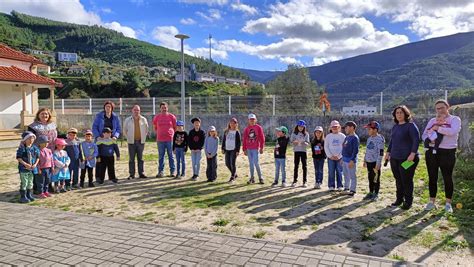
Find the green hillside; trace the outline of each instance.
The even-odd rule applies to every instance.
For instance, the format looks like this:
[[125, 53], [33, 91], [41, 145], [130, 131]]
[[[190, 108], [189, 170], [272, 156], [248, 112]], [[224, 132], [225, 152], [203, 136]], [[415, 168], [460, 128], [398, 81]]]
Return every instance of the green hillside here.
[[[126, 37], [121, 33], [98, 26], [90, 26], [59, 22], [23, 14], [13, 11], [11, 15], [0, 13], [0, 42], [17, 49], [31, 48], [41, 50], [72, 52], [78, 53], [81, 57], [99, 59], [107, 62], [132, 66], [161, 66], [178, 69], [180, 65], [180, 53], [169, 49], [131, 38]], [[185, 55], [185, 64], [195, 64], [198, 71], [209, 72], [228, 77], [245, 78], [246, 75], [235, 69], [207, 60]]]

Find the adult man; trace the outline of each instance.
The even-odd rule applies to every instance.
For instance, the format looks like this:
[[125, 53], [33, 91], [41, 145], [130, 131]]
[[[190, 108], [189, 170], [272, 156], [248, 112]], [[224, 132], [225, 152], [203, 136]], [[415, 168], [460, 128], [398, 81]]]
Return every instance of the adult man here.
[[158, 173], [155, 177], [160, 178], [164, 176], [163, 172], [164, 170], [164, 161], [165, 151], [168, 155], [170, 172], [169, 177], [173, 177], [175, 169], [174, 158], [172, 151], [172, 145], [173, 137], [176, 127], [176, 116], [168, 112], [168, 106], [166, 102], [162, 102], [160, 105], [160, 113], [155, 116], [153, 120], [153, 124], [154, 130], [156, 134], [156, 139], [158, 148], [159, 158], [159, 164]]
[[129, 180], [135, 178], [135, 157], [137, 158], [138, 172], [139, 178], [146, 178], [146, 175], [144, 173], [144, 168], [143, 153], [147, 135], [148, 135], [149, 126], [146, 118], [140, 114], [141, 110], [139, 105], [134, 105], [132, 109], [132, 115], [124, 120], [124, 134], [127, 139], [129, 155]]

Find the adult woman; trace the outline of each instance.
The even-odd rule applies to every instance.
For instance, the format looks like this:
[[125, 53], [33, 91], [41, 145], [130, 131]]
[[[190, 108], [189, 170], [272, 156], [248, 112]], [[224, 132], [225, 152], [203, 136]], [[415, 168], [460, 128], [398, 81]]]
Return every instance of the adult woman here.
[[400, 208], [407, 210], [411, 208], [413, 200], [413, 192], [414, 186], [413, 179], [415, 171], [419, 161], [418, 150], [420, 137], [418, 128], [415, 123], [411, 122], [411, 114], [409, 110], [404, 104], [396, 107], [393, 111], [392, 114], [395, 124], [391, 131], [391, 138], [385, 158], [385, 160], [390, 160], [391, 169], [396, 182], [396, 200], [391, 206], [403, 206]]
[[92, 128], [93, 134], [96, 139], [101, 136], [102, 132], [105, 127], [109, 127], [112, 131], [112, 138], [115, 139], [119, 138], [121, 134], [121, 126], [120, 119], [113, 111], [114, 107], [114, 103], [110, 101], [106, 101], [103, 106], [104, 110], [98, 113], [95, 118], [93, 124]]
[[48, 139], [48, 148], [54, 150], [54, 143], [57, 137], [57, 128], [56, 124], [52, 120], [52, 116], [50, 110], [47, 108], [40, 108], [36, 114], [34, 122], [28, 126], [28, 130], [32, 132], [36, 135], [35, 145], [38, 145], [38, 141], [40, 136], [46, 136]]
[[[446, 201], [445, 207], [445, 211], [451, 213], [453, 212], [451, 204], [453, 193], [453, 179], [452, 175], [456, 160], [455, 154], [457, 146], [458, 136], [461, 129], [461, 122], [460, 118], [449, 114], [449, 105], [447, 101], [443, 100], [439, 100], [435, 103], [436, 117], [431, 119], [428, 123], [423, 133], [422, 138], [428, 145], [426, 152], [426, 163], [429, 179], [429, 184], [430, 200], [424, 210], [431, 210], [436, 208], [435, 203], [437, 191], [438, 171], [440, 168], [443, 177]], [[437, 142], [438, 147], [435, 146]]]

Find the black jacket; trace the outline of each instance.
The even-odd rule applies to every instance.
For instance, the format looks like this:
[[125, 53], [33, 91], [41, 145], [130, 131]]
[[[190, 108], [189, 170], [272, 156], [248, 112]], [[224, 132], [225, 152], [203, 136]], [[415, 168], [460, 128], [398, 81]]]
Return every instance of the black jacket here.
[[190, 150], [199, 150], [203, 149], [206, 136], [205, 132], [201, 129], [198, 131], [197, 132], [194, 128], [190, 130], [188, 136], [188, 146]]
[[184, 148], [185, 153], [186, 152], [188, 148], [188, 136], [186, 132], [184, 131], [180, 132], [176, 131], [174, 134], [173, 139], [173, 150], [176, 148]]
[[285, 136], [277, 138], [277, 142], [274, 149], [274, 157], [277, 158], [286, 158], [286, 152], [289, 141], [289, 137]]
[[315, 159], [326, 159], [326, 154], [324, 148], [324, 141], [322, 140], [316, 140], [316, 138], [314, 138], [311, 143], [312, 158]]

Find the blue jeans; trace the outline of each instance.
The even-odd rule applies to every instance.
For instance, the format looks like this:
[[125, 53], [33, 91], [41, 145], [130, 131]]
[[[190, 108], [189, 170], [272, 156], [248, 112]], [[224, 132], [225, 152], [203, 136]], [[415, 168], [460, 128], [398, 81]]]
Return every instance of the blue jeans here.
[[[177, 175], [184, 176], [185, 174], [185, 153], [184, 148], [181, 148], [177, 147], [176, 149], [175, 147], [177, 166]], [[180, 171], [181, 169], [181, 173]]]
[[[37, 193], [39, 193], [39, 194], [48, 192], [49, 185], [50, 181], [51, 173], [51, 168], [44, 168], [42, 169], [41, 170], [41, 174], [38, 174], [37, 178], [35, 182], [36, 183]], [[36, 174], [35, 177], [36, 179]]]
[[191, 151], [191, 159], [192, 163], [193, 175], [198, 176], [199, 176], [200, 168], [200, 163], [202, 155], [202, 150], [197, 150], [199, 151]]
[[338, 160], [334, 160], [328, 159], [328, 173], [329, 171], [328, 178], [328, 187], [330, 188], [334, 188], [336, 187], [336, 183], [335, 178], [337, 179], [337, 188], [341, 188], [343, 187], [342, 182], [342, 164], [341, 166], [342, 159]]
[[285, 183], [286, 181], [286, 158], [275, 158], [275, 178], [274, 182], [277, 183], [278, 183], [280, 171], [281, 169], [282, 179], [282, 183]]
[[[68, 166], [69, 170], [70, 174], [71, 174], [72, 185], [76, 185], [78, 184], [79, 176], [79, 159], [75, 159], [77, 160], [71, 160], [69, 167]], [[69, 185], [71, 182], [70, 180], [66, 180], [66, 185]]]
[[316, 183], [322, 184], [323, 180], [323, 173], [324, 163], [325, 159], [324, 158], [320, 159], [317, 159], [313, 158], [313, 162], [315, 171], [315, 179]]
[[164, 169], [164, 162], [165, 152], [168, 154], [169, 162], [170, 173], [173, 174], [175, 170], [174, 157], [173, 153], [172, 152], [172, 142], [170, 141], [168, 142], [157, 142], [158, 147], [159, 159], [159, 173], [163, 173]]
[[254, 178], [254, 169], [256, 168], [259, 179], [260, 180], [262, 180], [262, 176], [259, 164], [259, 151], [256, 149], [248, 149], [247, 152], [250, 168], [250, 173], [251, 179]]
[[356, 172], [356, 164], [355, 162], [353, 168], [349, 168], [349, 163], [347, 162], [342, 162], [343, 167], [344, 181], [344, 189], [348, 189], [353, 192], [356, 192], [357, 181]]

